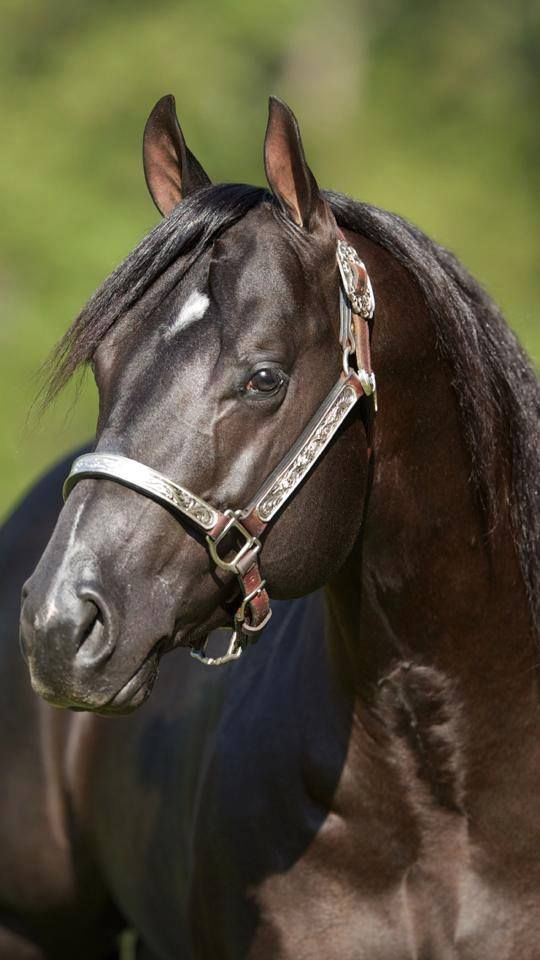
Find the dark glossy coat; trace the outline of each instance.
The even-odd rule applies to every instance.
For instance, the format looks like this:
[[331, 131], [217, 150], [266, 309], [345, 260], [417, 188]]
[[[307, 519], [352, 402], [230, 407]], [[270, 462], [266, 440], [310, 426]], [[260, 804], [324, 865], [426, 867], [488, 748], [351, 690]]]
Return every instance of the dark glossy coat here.
[[[265, 539], [261, 562], [275, 603], [274, 619], [258, 644], [233, 666], [207, 671], [180, 649], [167, 656], [154, 684], [158, 658], [228, 621], [232, 582], [212, 569], [202, 540], [156, 504], [110, 481], [82, 481], [70, 496], [54, 530], [63, 465], [32, 492], [3, 530], [1, 700], [3, 792], [0, 796], [0, 959], [104, 958], [125, 922], [141, 934], [140, 956], [177, 960], [309, 960], [537, 960], [540, 940], [540, 721], [534, 605], [537, 566], [534, 485], [537, 383], [492, 304], [453, 259], [398, 219], [319, 191], [306, 164], [293, 116], [273, 100], [265, 145], [266, 171], [274, 196], [244, 188], [211, 188], [186, 147], [168, 99], [153, 112], [144, 143], [148, 186], [167, 219], [81, 316], [61, 358], [57, 382], [92, 356], [101, 396], [97, 446], [145, 461], [218, 505], [243, 504], [292, 444], [337, 377], [339, 366], [335, 215], [368, 267], [378, 304], [372, 344], [380, 401], [373, 466], [368, 474], [364, 408], [350, 420]], [[35, 690], [54, 704], [86, 709], [77, 713], [59, 711], [34, 695], [15, 642], [19, 584], [37, 566], [24, 591], [21, 639]], [[170, 325], [195, 288], [209, 295], [209, 308], [199, 320], [174, 333]], [[282, 386], [261, 396], [250, 384], [261, 366], [283, 372]], [[193, 245], [155, 267], [182, 222]], [[148, 696], [143, 709], [113, 720], [95, 714], [128, 712]], [[154, 277], [137, 286], [145, 264]], [[218, 204], [229, 212], [218, 225]]]

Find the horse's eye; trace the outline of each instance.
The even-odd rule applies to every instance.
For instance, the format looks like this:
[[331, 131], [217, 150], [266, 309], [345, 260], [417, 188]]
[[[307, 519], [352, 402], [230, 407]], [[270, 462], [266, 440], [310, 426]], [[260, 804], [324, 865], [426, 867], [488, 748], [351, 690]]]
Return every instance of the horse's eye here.
[[285, 381], [285, 377], [280, 370], [272, 367], [262, 367], [252, 373], [244, 388], [245, 392], [251, 394], [258, 394], [266, 396], [272, 395], [278, 391]]

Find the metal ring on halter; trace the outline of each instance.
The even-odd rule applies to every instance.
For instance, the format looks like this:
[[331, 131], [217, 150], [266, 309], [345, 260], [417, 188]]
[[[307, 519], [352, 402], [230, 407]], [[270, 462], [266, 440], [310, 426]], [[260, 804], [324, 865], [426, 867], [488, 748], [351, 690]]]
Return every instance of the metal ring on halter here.
[[[209, 551], [215, 564], [222, 569], [240, 575], [241, 572], [239, 564], [242, 559], [249, 551], [253, 550], [255, 555], [261, 550], [261, 542], [250, 534], [242, 524], [239, 519], [241, 511], [224, 510], [225, 516], [229, 517], [229, 521], [218, 536], [214, 537], [207, 535], [206, 538]], [[227, 561], [221, 558], [217, 550], [219, 544], [227, 534], [233, 528], [243, 537], [245, 541], [231, 561]]]

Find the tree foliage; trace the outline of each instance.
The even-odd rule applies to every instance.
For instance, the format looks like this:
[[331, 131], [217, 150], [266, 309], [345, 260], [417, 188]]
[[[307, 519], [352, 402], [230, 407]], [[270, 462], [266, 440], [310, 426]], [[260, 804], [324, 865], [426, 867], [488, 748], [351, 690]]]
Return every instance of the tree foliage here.
[[73, 391], [45, 418], [26, 418], [38, 385], [36, 373], [51, 348], [90, 293], [154, 222], [157, 215], [144, 189], [140, 156], [142, 128], [153, 103], [164, 93], [174, 92], [187, 140], [214, 179], [263, 182], [261, 151], [268, 93], [282, 95], [299, 115], [309, 160], [322, 186], [335, 188], [403, 214], [455, 251], [498, 301], [533, 355], [540, 357], [540, 336], [535, 320], [540, 287], [536, 258], [540, 228], [539, 189], [540, 8], [537, 2], [492, 0], [382, 0], [377, 4], [347, 0], [275, 0], [272, 5], [246, 4], [241, 0], [115, 0], [24, 0], [4, 0], [0, 17], [0, 104], [3, 124], [0, 181], [3, 208], [0, 255], [2, 374], [0, 506], [6, 507], [53, 457], [92, 433], [96, 400], [91, 385], [85, 386], [75, 407]]

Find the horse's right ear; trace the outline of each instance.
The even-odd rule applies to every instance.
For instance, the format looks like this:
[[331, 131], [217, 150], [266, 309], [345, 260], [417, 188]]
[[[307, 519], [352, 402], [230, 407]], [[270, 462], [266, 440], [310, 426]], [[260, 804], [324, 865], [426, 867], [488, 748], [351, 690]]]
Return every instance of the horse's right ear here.
[[146, 123], [143, 140], [143, 163], [146, 182], [154, 203], [163, 215], [167, 215], [183, 198], [211, 182], [204, 170], [187, 146], [176, 116], [174, 96], [166, 95], [157, 102]]
[[264, 146], [264, 159], [267, 178], [272, 191], [285, 212], [298, 226], [311, 229], [316, 218], [316, 213], [324, 207], [315, 179], [306, 161], [297, 120], [289, 107], [276, 97], [269, 97], [269, 114]]

